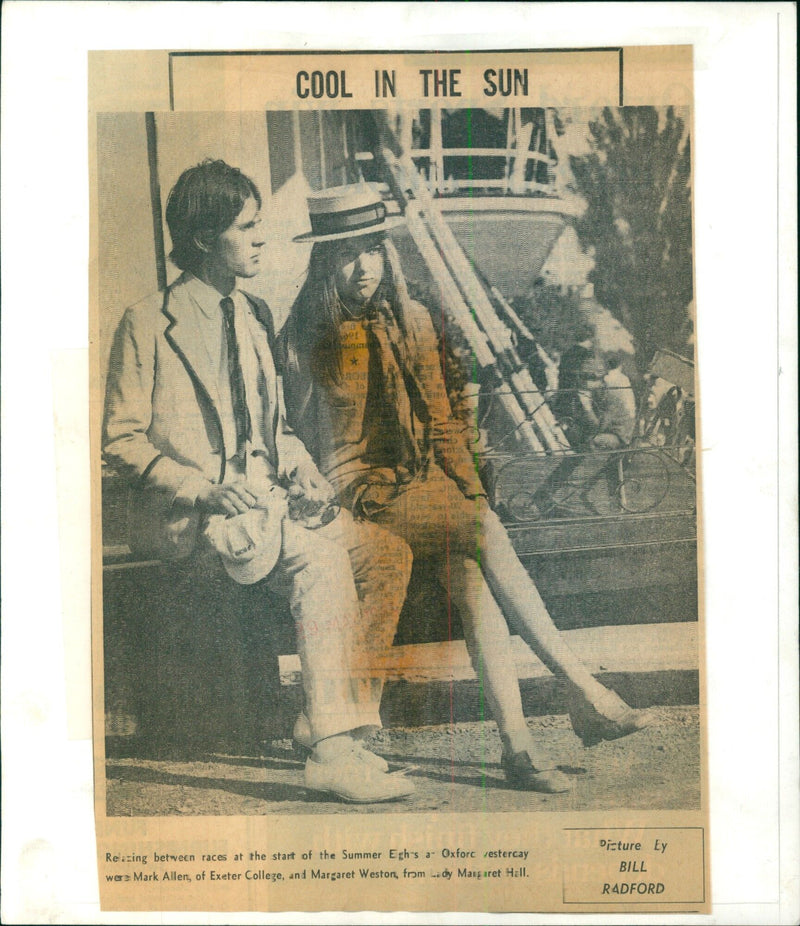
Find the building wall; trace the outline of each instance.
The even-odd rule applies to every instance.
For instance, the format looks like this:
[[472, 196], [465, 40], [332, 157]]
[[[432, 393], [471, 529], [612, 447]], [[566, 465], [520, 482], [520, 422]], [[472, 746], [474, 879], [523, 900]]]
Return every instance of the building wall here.
[[[308, 229], [306, 197], [312, 190], [348, 181], [343, 113], [238, 112], [234, 113], [161, 113], [155, 114], [154, 172], [160, 192], [163, 251], [168, 256], [171, 244], [164, 215], [168, 194], [183, 170], [207, 158], [222, 159], [238, 167], [254, 180], [262, 195], [266, 246], [262, 274], [247, 283], [245, 288], [268, 301], [279, 328], [286, 317], [305, 275], [310, 246], [293, 243], [292, 238]], [[158, 289], [158, 253], [151, 195], [146, 118], [144, 113], [111, 113], [98, 116], [98, 242], [101, 375], [104, 383], [112, 337], [124, 309]], [[167, 258], [165, 266], [167, 284], [178, 276], [178, 269]]]
[[141, 113], [98, 114], [97, 129], [97, 205], [98, 212], [97, 241], [100, 371], [104, 383], [112, 337], [125, 306], [135, 303], [156, 289], [158, 284], [151, 203], [145, 116]]

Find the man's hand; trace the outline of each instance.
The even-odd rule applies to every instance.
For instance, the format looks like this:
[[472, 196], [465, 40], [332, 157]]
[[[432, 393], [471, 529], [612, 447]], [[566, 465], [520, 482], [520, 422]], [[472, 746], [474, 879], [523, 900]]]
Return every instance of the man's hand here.
[[256, 497], [249, 489], [246, 483], [239, 482], [219, 485], [210, 483], [198, 492], [196, 503], [197, 507], [203, 512], [210, 515], [217, 514], [232, 516], [245, 512], [254, 506], [256, 502]]

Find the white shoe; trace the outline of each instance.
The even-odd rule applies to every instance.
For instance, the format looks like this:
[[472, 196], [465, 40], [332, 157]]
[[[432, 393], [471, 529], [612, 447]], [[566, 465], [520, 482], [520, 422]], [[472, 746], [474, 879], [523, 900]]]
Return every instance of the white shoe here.
[[354, 740], [354, 744], [353, 751], [366, 763], [370, 765], [380, 772], [385, 773], [389, 773], [389, 764], [383, 757], [371, 751], [359, 740]]
[[399, 773], [388, 774], [380, 771], [356, 750], [349, 750], [340, 756], [325, 762], [320, 762], [311, 757], [307, 760], [305, 768], [305, 783], [308, 788], [319, 791], [332, 793], [346, 801], [354, 803], [368, 803], [398, 800], [409, 796], [415, 792], [414, 784]]
[[[301, 712], [294, 725], [292, 736], [295, 744], [301, 747], [305, 752], [310, 753], [313, 748], [310, 723], [305, 712]], [[367, 749], [361, 741], [356, 739], [353, 743], [353, 750], [361, 754], [363, 760], [371, 764], [379, 771], [385, 773], [389, 772], [389, 764], [380, 756]]]
[[298, 745], [303, 749], [310, 752], [313, 747], [310, 722], [304, 711], [299, 714], [293, 728], [292, 735], [294, 743]]

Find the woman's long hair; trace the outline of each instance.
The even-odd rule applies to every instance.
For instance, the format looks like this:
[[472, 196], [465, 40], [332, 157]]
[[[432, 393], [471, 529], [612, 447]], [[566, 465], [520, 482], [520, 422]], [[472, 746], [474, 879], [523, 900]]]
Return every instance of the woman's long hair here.
[[[312, 248], [307, 276], [292, 308], [296, 333], [298, 354], [310, 362], [313, 376], [323, 381], [338, 382], [341, 378], [341, 356], [340, 325], [348, 316], [336, 285], [337, 262], [336, 257], [340, 241], [315, 242]], [[414, 354], [414, 336], [407, 323], [409, 297], [397, 250], [388, 237], [384, 236], [379, 240], [383, 253], [383, 277], [369, 304], [374, 313], [387, 315], [396, 322], [402, 336], [400, 348], [405, 351], [404, 361]]]

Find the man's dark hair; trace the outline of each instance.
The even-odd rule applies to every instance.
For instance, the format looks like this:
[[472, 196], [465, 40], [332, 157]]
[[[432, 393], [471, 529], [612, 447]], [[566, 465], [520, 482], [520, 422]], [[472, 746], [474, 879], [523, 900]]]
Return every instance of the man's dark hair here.
[[606, 361], [607, 368], [611, 370], [619, 368], [621, 365], [621, 358], [617, 355], [614, 354], [607, 356]]
[[595, 330], [594, 326], [588, 323], [580, 323], [577, 327], [575, 333], [575, 339], [578, 344], [586, 340], [592, 340], [595, 334]]
[[201, 264], [205, 253], [197, 244], [198, 240], [209, 245], [233, 224], [247, 200], [252, 196], [261, 207], [261, 196], [255, 184], [237, 168], [232, 167], [223, 161], [207, 159], [201, 163], [184, 171], [170, 193], [166, 208], [166, 218], [173, 244], [170, 259], [182, 270], [195, 271]]

